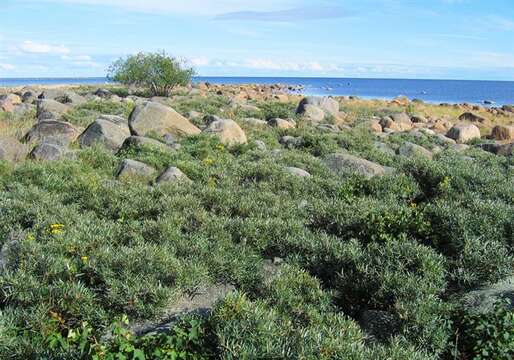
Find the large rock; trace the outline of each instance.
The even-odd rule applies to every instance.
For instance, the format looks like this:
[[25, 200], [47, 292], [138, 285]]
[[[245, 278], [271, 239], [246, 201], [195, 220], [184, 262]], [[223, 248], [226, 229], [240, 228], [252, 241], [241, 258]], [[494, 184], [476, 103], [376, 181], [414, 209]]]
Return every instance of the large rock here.
[[108, 120], [98, 119], [93, 123], [79, 136], [78, 141], [82, 147], [88, 147], [96, 144], [100, 144], [113, 151], [117, 151], [128, 137], [130, 137], [130, 131], [127, 125], [118, 125], [115, 123]]
[[156, 171], [153, 167], [141, 162], [129, 159], [125, 159], [120, 165], [116, 173], [116, 177], [119, 179], [148, 177], [152, 176]]
[[79, 105], [83, 104], [87, 102], [86, 98], [72, 91], [67, 90], [55, 89], [46, 89], [37, 97], [40, 99], [53, 100], [63, 104], [68, 104]]
[[168, 167], [156, 180], [156, 184], [170, 183], [182, 181], [189, 183], [192, 181], [179, 169], [175, 167]]
[[145, 136], [152, 133], [162, 136], [169, 134], [179, 137], [198, 134], [202, 132], [184, 117], [171, 108], [155, 102], [146, 102], [136, 106], [129, 118], [129, 125], [132, 135], [141, 136]]
[[514, 143], [507, 144], [497, 143], [487, 143], [485, 144], [480, 144], [478, 147], [485, 151], [492, 153], [496, 155], [507, 156], [514, 156]]
[[471, 140], [481, 137], [480, 131], [478, 127], [472, 124], [466, 125], [468, 124], [457, 124], [451, 128], [448, 132], [446, 136], [454, 140], [458, 143], [465, 143]]
[[297, 109], [297, 114], [303, 115], [307, 110], [309, 106], [314, 106], [320, 109], [325, 113], [334, 116], [338, 116], [339, 114], [340, 105], [337, 101], [332, 98], [328, 97], [307, 97], [302, 99]]
[[493, 129], [491, 135], [492, 138], [496, 140], [514, 140], [514, 126], [496, 125]]
[[15, 94], [11, 93], [11, 94], [4, 95], [0, 95], [0, 101], [5, 100], [7, 100], [14, 106], [18, 105], [22, 103], [22, 98], [19, 96]]
[[469, 292], [462, 297], [462, 302], [465, 308], [470, 312], [484, 314], [493, 311], [497, 302], [501, 301], [510, 300], [511, 303], [510, 308], [514, 307], [514, 277], [510, 277], [493, 285], [479, 288]]
[[476, 114], [472, 112], [466, 112], [459, 116], [459, 120], [461, 121], [465, 121], [474, 122], [484, 123], [486, 120], [485, 118]]
[[36, 115], [39, 121], [50, 119], [56, 119], [60, 118], [62, 114], [69, 110], [69, 107], [66, 105], [51, 99], [43, 99], [37, 101], [37, 113]]
[[11, 101], [7, 98], [3, 99], [0, 99], [0, 111], [3, 112], [12, 113], [14, 110], [14, 106]]
[[44, 143], [36, 145], [29, 155], [30, 159], [41, 161], [56, 161], [62, 159], [68, 152], [67, 148], [58, 144], [52, 143]]
[[302, 113], [299, 113], [304, 120], [313, 124], [317, 124], [322, 122], [325, 118], [326, 115], [324, 111], [320, 108], [314, 105], [306, 104], [308, 105], [304, 105]]
[[401, 156], [410, 157], [423, 157], [431, 160], [433, 156], [432, 152], [431, 152], [423, 147], [413, 143], [409, 142], [405, 142], [405, 143], [401, 145], [398, 151]]
[[331, 171], [339, 175], [344, 175], [348, 173], [357, 173], [371, 179], [372, 177], [386, 174], [386, 169], [382, 166], [362, 158], [357, 157], [346, 153], [336, 153], [326, 156], [323, 161]]
[[306, 178], [310, 178], [311, 176], [311, 174], [304, 170], [296, 167], [286, 167], [285, 169], [288, 174], [298, 177]]
[[268, 123], [269, 125], [280, 129], [291, 129], [295, 128], [295, 124], [290, 121], [278, 118], [273, 118], [268, 121]]
[[68, 144], [76, 140], [80, 133], [78, 131], [73, 125], [67, 122], [54, 120], [45, 120], [37, 123], [33, 126], [31, 130], [26, 134], [24, 139], [29, 142], [35, 142], [44, 143], [42, 142], [61, 144]]
[[212, 122], [204, 131], [204, 133], [214, 135], [218, 137], [221, 143], [226, 145], [230, 145], [247, 144], [247, 138], [244, 132], [237, 123], [232, 120], [227, 119], [223, 119]]
[[98, 118], [98, 119], [105, 120], [109, 121], [115, 124], [121, 126], [129, 128], [128, 127], [128, 120], [120, 116], [116, 115], [111, 115], [108, 114], [104, 115], [100, 115]]
[[0, 160], [12, 162], [19, 161], [25, 158], [27, 154], [28, 150], [26, 146], [18, 141], [16, 138], [5, 136], [0, 136]]
[[120, 150], [121, 151], [131, 148], [151, 147], [156, 148], [162, 150], [171, 150], [171, 148], [164, 143], [154, 139], [146, 137], [134, 136], [129, 136], [123, 143]]

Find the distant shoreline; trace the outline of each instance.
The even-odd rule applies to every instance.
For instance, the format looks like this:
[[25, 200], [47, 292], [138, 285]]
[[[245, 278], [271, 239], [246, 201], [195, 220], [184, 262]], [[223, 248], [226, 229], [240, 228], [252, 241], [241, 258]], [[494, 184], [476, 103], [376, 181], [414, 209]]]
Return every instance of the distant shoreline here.
[[[514, 81], [470, 80], [439, 80], [391, 79], [335, 78], [285, 77], [206, 77], [200, 76], [194, 78], [194, 82], [208, 82], [221, 85], [238, 85], [259, 84], [263, 85], [280, 84], [295, 86], [299, 85], [303, 87], [301, 93], [305, 95], [330, 96], [355, 96], [365, 99], [376, 99], [389, 100], [403, 95], [411, 99], [419, 99], [429, 103], [441, 103], [458, 104], [465, 103], [494, 106], [498, 106], [514, 104]], [[0, 79], [0, 89], [13, 88], [36, 87], [90, 86], [95, 85], [101, 86], [112, 85], [105, 77], [94, 77], [92, 78], [22, 78]]]

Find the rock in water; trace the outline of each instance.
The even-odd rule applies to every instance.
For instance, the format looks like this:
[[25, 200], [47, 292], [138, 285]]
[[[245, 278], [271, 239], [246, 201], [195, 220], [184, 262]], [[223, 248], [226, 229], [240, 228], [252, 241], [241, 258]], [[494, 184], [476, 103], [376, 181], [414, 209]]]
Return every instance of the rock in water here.
[[83, 147], [87, 147], [96, 144], [100, 144], [113, 151], [117, 151], [121, 147], [123, 143], [130, 135], [130, 131], [127, 125], [117, 125], [116, 123], [106, 120], [98, 119], [87, 128], [78, 138], [79, 144]]
[[171, 108], [155, 102], [146, 102], [140, 105], [137, 105], [131, 114], [129, 120], [129, 125], [132, 135], [141, 136], [145, 136], [149, 134], [154, 134], [162, 136], [169, 134], [179, 137], [198, 134], [202, 132], [187, 119]]
[[465, 143], [469, 141], [478, 138], [478, 140], [481, 136], [479, 128], [477, 126], [470, 124], [471, 125], [463, 124], [457, 124], [451, 128], [448, 132], [446, 136], [454, 140], [458, 143]]
[[217, 136], [222, 144], [229, 145], [247, 144], [247, 138], [244, 132], [237, 123], [232, 120], [226, 119], [222, 119], [212, 122], [204, 131], [204, 133], [211, 134]]

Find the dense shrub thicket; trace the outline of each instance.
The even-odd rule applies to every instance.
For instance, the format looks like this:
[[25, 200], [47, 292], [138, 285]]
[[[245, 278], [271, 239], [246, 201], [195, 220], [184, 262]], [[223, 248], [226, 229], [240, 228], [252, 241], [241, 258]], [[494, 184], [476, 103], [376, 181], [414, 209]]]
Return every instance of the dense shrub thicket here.
[[[182, 149], [171, 152], [149, 147], [127, 149], [115, 156], [98, 147], [78, 151], [77, 158], [51, 163], [26, 162], [16, 166], [0, 165], [0, 233], [3, 266], [0, 278], [0, 358], [97, 359], [291, 358], [312, 359], [422, 359], [487, 357], [478, 341], [485, 341], [503, 357], [512, 356], [512, 316], [500, 311], [492, 315], [462, 317], [459, 296], [477, 286], [493, 283], [512, 274], [513, 265], [514, 199], [513, 160], [472, 149], [465, 154], [444, 150], [432, 160], [396, 156], [376, 149], [374, 136], [359, 130], [335, 134], [306, 128], [286, 130], [246, 129], [251, 139], [262, 139], [270, 149], [282, 149], [278, 152], [259, 150], [252, 141], [247, 145], [227, 149], [212, 138], [197, 136], [182, 140]], [[170, 333], [139, 338], [116, 325], [110, 338], [104, 335], [124, 316], [133, 321], [156, 317], [174, 298], [203, 284], [232, 283], [238, 291], [219, 302], [208, 318], [185, 318]], [[171, 165], [179, 168], [194, 182], [152, 186], [140, 180], [119, 182], [113, 179], [116, 168], [123, 158], [139, 159], [161, 170]], [[356, 155], [396, 168], [395, 173], [370, 179], [354, 175], [341, 178], [329, 172], [319, 157], [343, 148]], [[373, 341], [361, 328], [363, 316], [371, 311], [386, 313], [394, 322], [381, 339]], [[284, 134], [304, 137], [293, 149], [283, 149], [277, 140]], [[283, 170], [288, 165], [308, 170], [313, 176], [309, 179], [294, 177]], [[268, 259], [282, 258], [272, 277], [267, 270]], [[288, 110], [280, 107], [264, 109], [263, 118]], [[408, 141], [438, 144], [434, 137], [415, 138]], [[476, 324], [498, 328], [501, 334], [484, 335], [487, 329]], [[393, 150], [401, 142], [392, 135], [388, 141]]]

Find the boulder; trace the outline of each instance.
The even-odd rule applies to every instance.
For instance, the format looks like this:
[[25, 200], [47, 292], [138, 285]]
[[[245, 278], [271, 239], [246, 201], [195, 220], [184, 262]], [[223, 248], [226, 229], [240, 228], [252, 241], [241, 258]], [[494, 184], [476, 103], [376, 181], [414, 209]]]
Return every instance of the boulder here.
[[2, 100], [6, 100], [10, 101], [11, 104], [15, 106], [20, 104], [22, 103], [22, 99], [19, 95], [11, 93], [9, 94], [0, 96], [0, 101]]
[[240, 121], [251, 126], [265, 127], [269, 124], [265, 121], [260, 119], [254, 118], [244, 118]]
[[14, 106], [10, 100], [6, 98], [7, 99], [0, 99], [0, 111], [3, 112], [12, 113], [14, 110]]
[[510, 300], [511, 304], [509, 307], [512, 309], [514, 305], [514, 277], [511, 276], [495, 284], [478, 288], [467, 293], [462, 297], [461, 302], [466, 310], [472, 313], [485, 314], [494, 311], [495, 304], [500, 301]]
[[398, 151], [400, 156], [411, 157], [423, 157], [431, 160], [433, 157], [433, 153], [423, 147], [413, 143], [409, 142], [405, 142], [405, 143], [401, 145]]
[[130, 148], [152, 147], [157, 148], [161, 150], [170, 150], [170, 148], [164, 143], [154, 139], [146, 137], [134, 136], [130, 136], [124, 141], [121, 147], [120, 151]]
[[325, 112], [320, 108], [314, 105], [313, 105], [308, 104], [303, 106], [303, 112], [300, 114], [302, 118], [303, 119], [308, 122], [313, 124], [317, 124], [321, 122], [325, 119]]
[[391, 156], [395, 156], [396, 154], [394, 150], [387, 144], [380, 142], [375, 142], [373, 145], [375, 149], [376, 149], [386, 154]]
[[273, 118], [268, 121], [268, 123], [269, 125], [280, 129], [290, 129], [295, 128], [295, 124], [289, 121], [283, 119], [277, 118]]
[[30, 159], [41, 161], [56, 161], [61, 159], [67, 154], [68, 150], [64, 147], [60, 145], [53, 143], [40, 143], [34, 148], [29, 155]]
[[304, 141], [302, 137], [284, 136], [283, 136], [279, 139], [279, 143], [285, 147], [285, 148], [292, 149], [302, 145]]
[[123, 179], [135, 177], [149, 177], [153, 175], [157, 171], [153, 167], [141, 162], [129, 159], [124, 159], [120, 165], [116, 173], [116, 177], [119, 179]]
[[480, 144], [478, 147], [485, 151], [492, 153], [496, 155], [507, 156], [514, 156], [514, 143], [507, 144], [497, 143], [488, 143], [486, 144]]
[[79, 95], [72, 91], [57, 89], [45, 89], [38, 97], [38, 99], [43, 100], [43, 99], [48, 100], [53, 100], [63, 104], [69, 104], [78, 105], [86, 103], [87, 99], [83, 96]]
[[376, 133], [382, 133], [383, 131], [382, 126], [378, 120], [370, 120], [365, 123], [365, 125], [371, 132]]
[[384, 132], [387, 128], [388, 129], [394, 132], [398, 131], [402, 131], [402, 127], [390, 117], [382, 117], [379, 123], [383, 130]]
[[28, 90], [24, 92], [22, 96], [22, 102], [25, 103], [30, 104], [34, 104], [37, 99], [37, 97], [36, 93], [30, 90]]
[[446, 135], [449, 139], [450, 138], [454, 140], [458, 143], [465, 143], [471, 140], [476, 139], [481, 137], [480, 131], [478, 127], [472, 124], [466, 125], [468, 124], [457, 124], [450, 129]]
[[66, 145], [76, 140], [80, 133], [78, 131], [73, 125], [67, 122], [54, 120], [45, 120], [37, 123], [31, 128], [25, 136], [24, 139], [29, 142], [37, 142], [41, 143], [45, 142], [49, 143], [62, 144]]
[[79, 136], [78, 141], [81, 147], [88, 147], [96, 144], [100, 144], [113, 151], [117, 151], [128, 137], [130, 137], [130, 131], [127, 125], [117, 125], [116, 123], [102, 119], [98, 119], [93, 123]]
[[255, 140], [255, 145], [258, 150], [265, 151], [267, 150], [267, 147], [265, 143], [261, 140]]
[[328, 168], [338, 175], [344, 175], [347, 173], [351, 172], [360, 174], [367, 178], [372, 178], [372, 177], [386, 174], [386, 169], [382, 166], [362, 158], [357, 157], [346, 153], [335, 153], [327, 156], [322, 160]]
[[421, 115], [413, 115], [410, 120], [414, 123], [417, 123], [424, 124], [428, 123], [428, 119]]
[[179, 169], [175, 167], [169, 167], [156, 179], [156, 183], [158, 184], [175, 182], [182, 181], [189, 183], [193, 182]]
[[12, 230], [5, 239], [2, 239], [2, 245], [0, 249], [0, 275], [8, 270], [15, 270], [19, 264], [19, 253], [21, 249], [21, 244], [26, 238], [26, 233], [22, 231], [18, 230]]
[[20, 161], [26, 157], [28, 150], [26, 146], [18, 141], [16, 138], [5, 136], [0, 135], [0, 160], [12, 162]]
[[247, 138], [244, 132], [237, 123], [232, 120], [226, 119], [213, 121], [203, 132], [207, 134], [211, 134], [217, 136], [222, 144], [228, 145], [247, 144]]
[[128, 122], [132, 135], [141, 136], [145, 136], [152, 133], [162, 136], [167, 134], [171, 134], [177, 137], [199, 134], [201, 131], [184, 117], [171, 108], [155, 102], [146, 102], [140, 105], [137, 105], [131, 114]]
[[405, 113], [398, 113], [390, 116], [393, 121], [397, 124], [400, 129], [400, 131], [406, 131], [412, 129], [413, 125], [413, 124], [409, 116]]
[[297, 110], [297, 114], [304, 115], [309, 110], [307, 110], [309, 106], [313, 106], [321, 109], [324, 113], [329, 114], [333, 116], [338, 116], [339, 114], [340, 104], [334, 99], [330, 97], [307, 97], [302, 99], [298, 106]]
[[484, 123], [486, 120], [485, 118], [476, 114], [472, 112], [466, 112], [462, 114], [461, 114], [458, 119], [461, 121], [465, 121], [474, 122]]
[[66, 105], [50, 99], [43, 99], [37, 101], [37, 111], [36, 116], [39, 121], [50, 119], [58, 119], [64, 113], [69, 110], [69, 107]]
[[106, 120], [111, 122], [117, 125], [128, 128], [128, 120], [123, 117], [116, 115], [112, 115], [106, 114], [108, 115], [101, 115], [97, 118], [101, 120]]
[[106, 89], [100, 88], [93, 93], [94, 95], [104, 99], [109, 99], [113, 94], [112, 92]]
[[297, 177], [307, 178], [311, 177], [311, 174], [304, 170], [299, 168], [293, 167], [286, 167], [285, 169], [287, 173]]
[[491, 137], [496, 140], [514, 140], [514, 126], [496, 125], [492, 130]]

